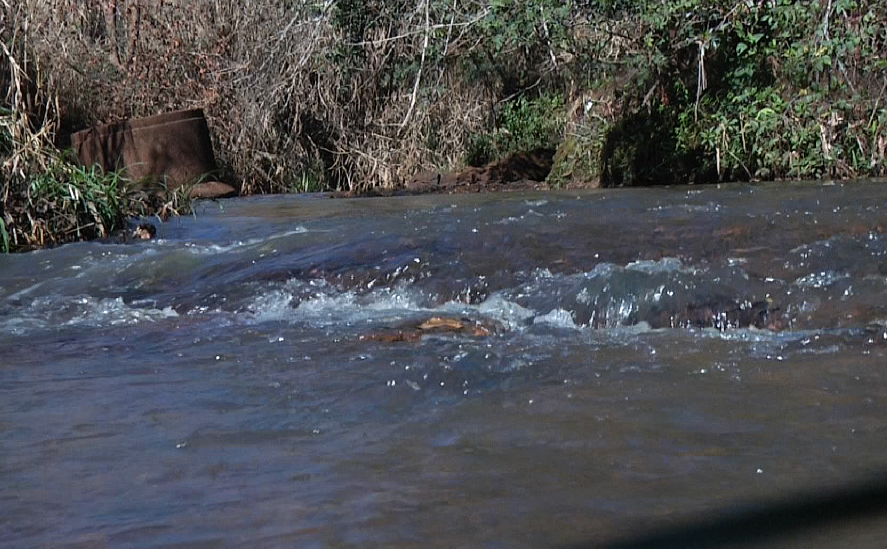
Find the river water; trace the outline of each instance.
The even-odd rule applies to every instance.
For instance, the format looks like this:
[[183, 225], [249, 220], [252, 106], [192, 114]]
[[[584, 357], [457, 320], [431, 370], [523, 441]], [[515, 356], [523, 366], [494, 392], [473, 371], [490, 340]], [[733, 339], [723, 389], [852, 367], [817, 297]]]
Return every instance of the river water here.
[[[158, 240], [136, 244], [82, 243], [0, 259], [0, 547], [16, 547], [394, 547], [593, 547], [778, 501], [807, 498], [887, 473], [887, 185], [858, 181], [847, 185], [772, 185], [333, 200], [322, 196], [281, 196], [201, 203], [195, 216], [158, 224]], [[780, 547], [882, 547], [887, 519], [811, 527], [780, 540]]]

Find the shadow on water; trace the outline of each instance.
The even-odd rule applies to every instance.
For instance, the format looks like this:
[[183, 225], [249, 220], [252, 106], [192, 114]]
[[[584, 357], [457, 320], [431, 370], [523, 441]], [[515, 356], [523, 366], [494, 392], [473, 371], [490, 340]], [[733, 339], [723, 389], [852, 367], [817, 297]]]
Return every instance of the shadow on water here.
[[590, 542], [572, 545], [566, 549], [681, 549], [768, 546], [792, 537], [796, 539], [824, 529], [851, 526], [864, 519], [883, 518], [887, 513], [887, 477], [883, 476], [867, 482], [824, 492], [797, 494], [787, 498], [759, 504], [754, 504], [722, 512], [712, 517], [701, 518], [651, 531], [639, 536], [630, 536], [607, 543]]

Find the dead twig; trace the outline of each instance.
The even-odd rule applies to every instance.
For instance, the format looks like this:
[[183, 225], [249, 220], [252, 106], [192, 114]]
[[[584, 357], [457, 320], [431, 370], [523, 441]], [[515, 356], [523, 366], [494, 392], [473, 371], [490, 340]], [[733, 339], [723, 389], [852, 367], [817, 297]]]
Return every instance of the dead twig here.
[[429, 4], [429, 0], [421, 0], [421, 4], [424, 4], [425, 20], [425, 27], [426, 31], [424, 37], [421, 56], [420, 63], [414, 83], [411, 96], [409, 107], [405, 116], [400, 125], [401, 130], [405, 127], [414, 109], [417, 95], [425, 63], [426, 53], [428, 47], [430, 30]]

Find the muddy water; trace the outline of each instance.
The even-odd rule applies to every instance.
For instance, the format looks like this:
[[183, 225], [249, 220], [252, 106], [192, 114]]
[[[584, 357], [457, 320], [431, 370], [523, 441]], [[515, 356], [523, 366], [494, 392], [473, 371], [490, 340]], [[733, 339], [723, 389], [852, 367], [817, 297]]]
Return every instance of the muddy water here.
[[[133, 245], [81, 244], [0, 259], [0, 541], [2, 547], [525, 547], [602, 546], [778, 501], [802, 502], [887, 473], [887, 201], [885, 185], [859, 182], [846, 185], [749, 186], [339, 200], [316, 197], [275, 197], [202, 204], [197, 216], [158, 225], [158, 240]], [[754, 539], [755, 523], [733, 547], [881, 547], [887, 519], [827, 523], [819, 515], [811, 525], [782, 538]]]

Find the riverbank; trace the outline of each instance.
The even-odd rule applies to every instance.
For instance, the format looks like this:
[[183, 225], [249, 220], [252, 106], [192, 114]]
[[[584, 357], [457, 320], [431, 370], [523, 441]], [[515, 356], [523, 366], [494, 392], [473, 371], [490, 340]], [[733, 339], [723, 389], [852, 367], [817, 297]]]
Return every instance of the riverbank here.
[[162, 220], [189, 212], [191, 207], [186, 188], [168, 192], [145, 189], [128, 180], [122, 172], [105, 172], [96, 166], [85, 168], [62, 152], [49, 148], [43, 148], [30, 159], [35, 165], [28, 166], [27, 171], [8, 180], [0, 207], [0, 253], [26, 251], [77, 241], [104, 238], [126, 238], [137, 224], [132, 222], [139, 218], [152, 216]]
[[354, 0], [321, 4], [264, 2], [250, 6], [129, 0], [26, 2], [1, 5], [3, 54], [0, 87], [6, 91], [0, 152], [3, 158], [3, 221], [7, 229], [35, 208], [10, 205], [30, 203], [33, 177], [44, 172], [41, 151], [64, 149], [68, 134], [91, 125], [197, 106], [206, 112], [218, 161], [241, 195], [324, 190], [352, 194], [405, 193], [421, 174], [457, 174], [495, 164], [513, 154], [542, 149], [553, 150], [552, 168], [539, 187], [613, 186], [887, 176], [887, 6], [874, 1], [819, 0], [802, 4], [785, 1], [679, 0], [657, 3], [594, 0], [589, 2], [421, 0], [416, 4]]

